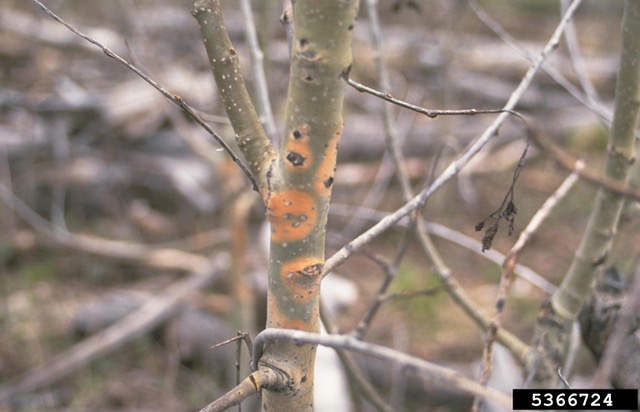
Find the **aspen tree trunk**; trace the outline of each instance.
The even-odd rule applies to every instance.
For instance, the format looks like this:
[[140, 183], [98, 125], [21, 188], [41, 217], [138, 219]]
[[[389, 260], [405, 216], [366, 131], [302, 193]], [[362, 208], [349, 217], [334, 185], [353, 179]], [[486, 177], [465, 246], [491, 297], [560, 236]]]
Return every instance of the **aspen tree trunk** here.
[[[342, 110], [345, 81], [343, 76], [351, 68], [351, 37], [357, 14], [358, 0], [297, 0], [293, 2], [294, 36], [291, 49], [291, 66], [282, 145], [278, 154], [268, 139], [250, 101], [239, 69], [238, 56], [228, 39], [218, 1], [196, 0], [193, 13], [200, 24], [211, 66], [226, 109], [235, 131], [238, 144], [244, 155], [266, 208], [266, 215], [271, 227], [267, 328], [283, 328], [319, 332], [319, 295], [324, 263], [324, 248], [327, 216], [336, 163], [337, 149], [343, 127]], [[258, 365], [258, 372], [267, 370], [270, 376], [278, 375], [277, 384], [263, 385], [263, 409], [271, 411], [313, 411], [315, 345], [297, 345], [289, 341], [277, 341], [268, 344]]]
[[[283, 142], [278, 159], [272, 171], [265, 196], [267, 200], [267, 216], [271, 225], [271, 238], [267, 327], [297, 329], [319, 333], [319, 295], [322, 270], [324, 263], [324, 247], [327, 216], [336, 163], [337, 149], [343, 126], [342, 107], [345, 82], [341, 75], [351, 67], [351, 33], [355, 23], [358, 1], [297, 1], [293, 2], [294, 20], [294, 39], [292, 45], [291, 66]], [[266, 366], [288, 371], [295, 388], [280, 393], [264, 392], [264, 410], [282, 410], [313, 411], [313, 372], [316, 347], [311, 345], [300, 346], [288, 341], [271, 343], [266, 349], [261, 362]]]
[[[560, 381], [556, 371], [563, 364], [564, 350], [571, 328], [592, 288], [596, 273], [605, 264], [617, 232], [621, 213], [624, 203], [624, 197], [601, 187], [595, 199], [590, 218], [579, 247], [558, 291], [552, 296], [551, 301], [544, 305], [538, 319], [534, 335], [533, 346], [538, 350], [530, 358], [527, 368], [537, 376], [533, 383], [541, 387], [554, 387]], [[630, 0], [626, 2], [622, 30], [622, 43], [620, 64], [616, 84], [614, 117], [611, 128], [604, 169], [604, 173], [607, 178], [624, 183], [628, 178], [628, 171], [635, 158], [636, 139], [635, 134], [640, 106], [640, 0]]]

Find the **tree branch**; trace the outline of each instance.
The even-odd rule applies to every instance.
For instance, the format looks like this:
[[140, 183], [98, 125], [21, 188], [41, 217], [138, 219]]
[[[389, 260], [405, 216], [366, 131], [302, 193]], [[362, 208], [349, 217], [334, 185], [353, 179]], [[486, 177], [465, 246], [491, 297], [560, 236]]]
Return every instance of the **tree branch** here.
[[250, 52], [250, 59], [254, 77], [254, 90], [257, 100], [257, 110], [262, 120], [266, 133], [270, 139], [275, 139], [277, 131], [272, 111], [263, 62], [264, 62], [264, 54], [260, 47], [256, 31], [256, 25], [254, 19], [250, 0], [240, 0], [240, 6], [243, 14], [245, 26], [245, 33]]
[[439, 116], [453, 116], [462, 115], [471, 116], [481, 114], [495, 114], [507, 112], [510, 110], [500, 109], [429, 109], [409, 103], [400, 99], [393, 97], [390, 92], [382, 92], [357, 82], [348, 77], [348, 73], [345, 73], [345, 79], [348, 85], [352, 87], [359, 92], [366, 93], [398, 106], [424, 115], [430, 118], [435, 118]]
[[274, 370], [269, 368], [264, 368], [254, 372], [248, 376], [238, 385], [234, 388], [205, 407], [200, 410], [200, 412], [221, 412], [241, 403], [244, 400], [255, 394], [259, 393], [262, 388], [276, 388], [281, 386], [286, 382], [282, 379], [283, 375], [278, 373]]
[[314, 333], [285, 329], [267, 329], [256, 336], [254, 340], [254, 349], [252, 363], [253, 367], [258, 364], [261, 358], [264, 344], [284, 339], [289, 340], [297, 345], [306, 344], [317, 344], [329, 347], [350, 350], [370, 356], [392, 361], [409, 370], [414, 370], [425, 376], [437, 379], [463, 391], [497, 403], [508, 409], [511, 407], [511, 400], [509, 396], [494, 389], [482, 386], [458, 372], [406, 354], [392, 349], [362, 341], [346, 335], [319, 335]]
[[[319, 331], [319, 296], [322, 268], [324, 263], [326, 224], [336, 165], [338, 144], [343, 128], [342, 113], [345, 83], [341, 75], [350, 68], [352, 60], [351, 45], [352, 33], [357, 15], [358, 0], [299, 0], [292, 3], [294, 19], [296, 23], [291, 49], [289, 82], [285, 114], [284, 134], [278, 158], [269, 172], [267, 191], [262, 193], [267, 202], [267, 217], [271, 227], [267, 316], [267, 328], [288, 328], [315, 332]], [[291, 375], [294, 385], [285, 392], [266, 391], [262, 403], [271, 410], [311, 411], [313, 404], [313, 372], [315, 357], [315, 346], [299, 347], [288, 342], [269, 346], [266, 355], [268, 367], [282, 369]]]
[[256, 190], [263, 190], [266, 186], [268, 169], [277, 156], [276, 152], [261, 124], [259, 117], [249, 96], [240, 67], [238, 54], [230, 42], [220, 6], [219, 1], [215, 0], [195, 0], [192, 12], [199, 24], [212, 71], [227, 114], [236, 134], [236, 140], [248, 163], [249, 168], [257, 184]]

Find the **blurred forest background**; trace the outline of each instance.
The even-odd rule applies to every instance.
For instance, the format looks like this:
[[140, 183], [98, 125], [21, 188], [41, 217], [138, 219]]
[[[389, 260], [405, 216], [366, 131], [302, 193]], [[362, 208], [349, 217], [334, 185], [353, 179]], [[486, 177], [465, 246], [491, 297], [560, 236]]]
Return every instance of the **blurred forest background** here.
[[[258, 301], [256, 330], [264, 321], [265, 265], [263, 207], [254, 200], [237, 218], [238, 198], [258, 198], [246, 180], [202, 129], [141, 79], [47, 16], [32, 1], [4, 0], [0, 8], [0, 215], [0, 392], [31, 368], [38, 367], [185, 276], [172, 249], [207, 257], [241, 247], [247, 270], [253, 274]], [[378, 5], [383, 25], [383, 56], [390, 68], [392, 95], [430, 109], [500, 109], [530, 64], [522, 52], [539, 53], [559, 21], [559, 1], [485, 0], [477, 4], [518, 42], [519, 50], [498, 37], [465, 1], [432, 0], [384, 1]], [[223, 273], [210, 287], [192, 293], [172, 315], [148, 332], [83, 366], [62, 381], [14, 398], [13, 411], [69, 410], [196, 410], [231, 388], [235, 346], [212, 350], [209, 346], [235, 336], [233, 286]], [[49, 0], [46, 5], [70, 23], [135, 64], [170, 91], [186, 99], [232, 146], [234, 138], [215, 88], [196, 21], [192, 17], [190, 0]], [[491, 314], [502, 260], [516, 239], [501, 231], [491, 250], [481, 254], [481, 236], [473, 227], [501, 204], [525, 144], [526, 130], [514, 119], [464, 171], [428, 201], [424, 214], [433, 225], [435, 243], [470, 296]], [[377, 182], [386, 149], [378, 99], [347, 88], [344, 134], [340, 144], [327, 240], [329, 255], [388, 212], [403, 204], [399, 185], [391, 178], [375, 202], [359, 208]], [[482, 333], [449, 299], [437, 289], [431, 294], [385, 303], [366, 338], [474, 375], [482, 349]], [[550, 282], [546, 290], [518, 278], [508, 297], [504, 326], [528, 342], [539, 306], [567, 270], [585, 224], [596, 188], [580, 181], [539, 230], [518, 263]], [[570, 152], [598, 169], [606, 146], [607, 131], [598, 116], [546, 73], [540, 73], [516, 109]], [[395, 124], [414, 186], [421, 187], [446, 167], [490, 123], [494, 115], [439, 117], [435, 119], [394, 108]], [[593, 105], [611, 111], [619, 53], [619, 34], [623, 3], [587, 0], [576, 13], [574, 30], [586, 74], [594, 86]], [[253, 1], [277, 130], [281, 128], [288, 74], [288, 50], [279, 1]], [[346, 331], [354, 327], [375, 296], [383, 276], [378, 265], [360, 253], [331, 275], [352, 282], [339, 290], [350, 291], [334, 308], [338, 325]], [[515, 188], [516, 235], [568, 174], [533, 147]], [[392, 286], [393, 291], [426, 290], [438, 284], [420, 251], [410, 246]], [[351, 78], [366, 85], [376, 85], [376, 70], [363, 7], [354, 34], [354, 61]], [[637, 216], [626, 212], [611, 261], [627, 274], [639, 244]], [[226, 22], [249, 83], [253, 80], [241, 13], [235, 1], [223, 1]], [[580, 81], [564, 40], [545, 65], [575, 85]], [[404, 231], [391, 230], [369, 247], [382, 255], [395, 250]], [[588, 352], [579, 352], [576, 374], [588, 376], [595, 366]], [[416, 393], [417, 410], [456, 410], [457, 406], [428, 406]], [[114, 243], [134, 254], [112, 252]], [[246, 235], [246, 243], [236, 240], [238, 230]], [[154, 263], [144, 257], [159, 250]]]

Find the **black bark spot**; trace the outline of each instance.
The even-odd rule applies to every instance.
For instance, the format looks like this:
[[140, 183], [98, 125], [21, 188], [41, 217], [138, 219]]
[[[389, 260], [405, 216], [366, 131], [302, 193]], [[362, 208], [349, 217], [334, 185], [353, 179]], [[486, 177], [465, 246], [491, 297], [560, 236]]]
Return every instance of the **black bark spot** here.
[[289, 152], [286, 158], [293, 166], [297, 167], [303, 165], [305, 160], [305, 157], [295, 152]]
[[320, 264], [316, 264], [305, 267], [302, 271], [297, 272], [300, 276], [308, 278], [316, 278], [321, 275], [323, 267], [323, 263], [318, 263]]
[[328, 179], [323, 182], [326, 188], [330, 188], [332, 186], [334, 179], [333, 177], [329, 177]]
[[253, 376], [254, 375], [249, 375], [250, 380], [257, 392], [258, 391], [259, 391], [260, 388], [259, 388], [255, 379]]

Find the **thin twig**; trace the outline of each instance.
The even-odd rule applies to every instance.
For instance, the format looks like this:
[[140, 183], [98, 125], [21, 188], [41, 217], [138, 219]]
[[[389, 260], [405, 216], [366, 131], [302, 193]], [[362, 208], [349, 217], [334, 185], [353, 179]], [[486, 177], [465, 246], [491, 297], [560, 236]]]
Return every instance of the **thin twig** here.
[[[585, 95], [570, 81], [561, 73], [551, 67], [540, 68], [571, 95], [605, 122], [610, 125], [612, 120], [611, 112], [607, 109], [599, 102]], [[481, 21], [487, 25], [500, 39], [520, 53], [530, 62], [534, 62], [535, 56], [529, 52], [495, 20], [478, 5], [477, 0], [467, 0], [469, 5]], [[567, 25], [571, 25], [571, 20], [569, 20]], [[564, 8], [568, 10], [571, 5]]]
[[[575, 21], [573, 20], [569, 22], [565, 31], [565, 39], [570, 60], [571, 60], [575, 73], [588, 101], [593, 102], [598, 102], [599, 98], [598, 93], [593, 83], [589, 78], [587, 74], [587, 70], [582, 52], [579, 45]], [[560, 5], [561, 12], [564, 13], [569, 4], [569, 0], [561, 0]]]
[[277, 135], [277, 131], [271, 106], [264, 67], [264, 54], [259, 44], [251, 4], [249, 0], [241, 0], [240, 5], [244, 18], [246, 39], [249, 47], [250, 55], [250, 61], [254, 78], [254, 90], [256, 94], [257, 102], [257, 109], [266, 132], [273, 142]]
[[348, 77], [348, 73], [345, 73], [344, 76], [347, 83], [357, 91], [367, 93], [393, 104], [413, 111], [425, 115], [430, 118], [435, 118], [439, 116], [459, 116], [461, 115], [470, 116], [482, 114], [495, 114], [509, 112], [509, 110], [501, 109], [442, 109], [428, 109], [415, 105], [394, 97], [388, 92], [382, 92], [359, 83]]
[[222, 347], [228, 344], [239, 341], [245, 341], [249, 334], [238, 332], [237, 331], [237, 335], [231, 338], [213, 345], [209, 348], [214, 349], [216, 349], [220, 347]]
[[[236, 383], [237, 387], [241, 382], [241, 369], [242, 347], [242, 341], [238, 340], [236, 343], [236, 359], [235, 363]], [[242, 404], [241, 402], [237, 404], [238, 412], [242, 412]], [[241, 337], [241, 333], [237, 332], [239, 337]]]
[[[429, 233], [440, 237], [476, 253], [480, 256], [493, 262], [501, 266], [505, 259], [505, 255], [495, 250], [490, 250], [483, 253], [479, 253], [481, 244], [479, 241], [443, 225], [425, 220], [426, 229]], [[353, 212], [354, 207], [336, 203], [332, 204], [330, 213], [333, 215], [346, 216], [355, 216], [363, 220], [377, 221], [385, 217], [386, 213], [381, 211], [359, 207]], [[552, 284], [532, 269], [526, 266], [520, 264], [516, 264], [515, 269], [515, 274], [522, 279], [539, 288], [549, 294], [554, 293], [558, 288]], [[398, 225], [403, 226], [408, 224], [408, 220], [406, 217], [398, 221]]]
[[62, 19], [38, 0], [32, 0], [46, 13], [51, 17], [74, 33], [90, 43], [98, 47], [109, 57], [126, 67], [153, 87], [169, 100], [184, 111], [187, 115], [207, 131], [228, 154], [235, 163], [240, 167], [251, 182], [255, 190], [257, 190], [257, 184], [254, 177], [248, 168], [229, 146], [187, 103], [183, 98], [170, 92], [163, 87], [135, 66], [108, 48], [98, 41], [81, 32]]
[[[530, 143], [529, 139], [527, 139], [525, 147], [513, 173], [511, 183], [507, 191], [499, 208], [493, 212], [486, 218], [482, 221], [478, 222], [475, 227], [475, 231], [480, 231], [484, 227], [487, 220], [492, 219], [494, 223], [486, 229], [485, 233], [482, 239], [482, 253], [490, 249], [495, 236], [497, 234], [499, 225], [503, 218], [508, 222], [508, 235], [512, 235], [514, 228], [515, 215], [517, 210], [514, 200], [514, 195], [515, 185], [521, 172], [524, 167]], [[529, 129], [527, 124], [527, 131]], [[521, 119], [523, 118], [518, 115]]]
[[563, 374], [562, 369], [561, 367], [558, 367], [557, 372], [557, 374], [562, 383], [565, 385], [565, 388], [570, 389], [571, 389], [571, 385]]
[[583, 161], [576, 161], [575, 170], [565, 179], [552, 195], [548, 197], [540, 208], [536, 212], [529, 222], [525, 229], [521, 231], [517, 241], [508, 253], [508, 255], [518, 255], [525, 247], [529, 242], [534, 234], [548, 217], [553, 209], [557, 206], [560, 201], [565, 198], [568, 193], [578, 180], [578, 174], [585, 166]]
[[[400, 144], [393, 130], [392, 123], [391, 106], [383, 104], [381, 108], [383, 124], [387, 149], [391, 155], [391, 160], [401, 185], [405, 201], [408, 201], [413, 195], [411, 186], [406, 171], [405, 163], [402, 158]], [[390, 83], [389, 74], [385, 63], [382, 57], [382, 36], [377, 9], [377, 0], [367, 0], [367, 10], [369, 17], [369, 29], [374, 51], [374, 57], [376, 64], [379, 86], [387, 91], [391, 88]], [[390, 93], [383, 94], [370, 88], [358, 89], [375, 95], [395, 104], [399, 104], [400, 101], [391, 97]], [[405, 106], [401, 107], [412, 107], [412, 110], [425, 114], [430, 117], [437, 116], [427, 110], [402, 102]], [[352, 85], [356, 82], [350, 82], [347, 78], [348, 84]]]

